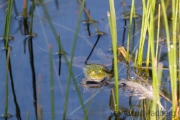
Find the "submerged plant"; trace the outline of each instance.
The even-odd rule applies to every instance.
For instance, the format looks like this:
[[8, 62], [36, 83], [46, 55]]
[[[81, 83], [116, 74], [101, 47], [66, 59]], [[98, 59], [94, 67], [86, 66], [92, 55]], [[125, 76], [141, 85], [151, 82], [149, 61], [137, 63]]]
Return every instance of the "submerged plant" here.
[[[95, 23], [100, 23], [98, 21], [94, 20], [93, 19], [91, 23], [91, 21], [87, 16], [85, 13], [86, 19], [87, 20], [84, 20], [80, 21], [87, 25], [88, 35], [91, 36], [90, 28], [90, 24]], [[87, 14], [91, 15], [90, 14], [90, 9]]]
[[[119, 80], [118, 84], [120, 88], [121, 90], [122, 88], [122, 93], [127, 96], [132, 96], [136, 97], [141, 100], [142, 99], [148, 99], [153, 100], [154, 98], [153, 90], [152, 86], [142, 81], [137, 79], [138, 80], [131, 80], [121, 79], [123, 80]], [[159, 101], [156, 101], [157, 103], [162, 109], [163, 110], [165, 111], [164, 107], [163, 107]], [[114, 84], [114, 82], [110, 82], [109, 85], [109, 87], [114, 87], [115, 82]]]
[[20, 30], [21, 34], [24, 35], [29, 35], [29, 23], [28, 18], [29, 20], [30, 14], [29, 16], [27, 12], [28, 6], [28, 0], [24, 0], [23, 3], [23, 12], [19, 14], [17, 12], [17, 16], [16, 14], [15, 19], [19, 21], [19, 27], [15, 30], [17, 33], [17, 30]]
[[5, 100], [6, 98], [5, 103], [5, 110], [3, 115], [1, 116], [5, 118], [11, 117], [13, 116], [9, 114], [8, 111], [8, 100], [9, 102], [8, 98], [9, 94], [8, 95], [9, 91], [8, 89], [9, 89], [8, 85], [9, 87], [8, 82], [8, 74], [9, 76], [8, 72], [10, 65], [9, 67], [10, 63], [9, 65], [10, 57], [10, 50], [13, 48], [9, 47], [7, 49], [7, 53], [6, 57], [7, 55], [6, 60], [6, 95]]
[[59, 57], [59, 64], [58, 73], [60, 77], [61, 69], [61, 56], [67, 53], [61, 49], [63, 48], [60, 47], [61, 40], [60, 39], [60, 34], [58, 34], [58, 45], [59, 49], [58, 53]]

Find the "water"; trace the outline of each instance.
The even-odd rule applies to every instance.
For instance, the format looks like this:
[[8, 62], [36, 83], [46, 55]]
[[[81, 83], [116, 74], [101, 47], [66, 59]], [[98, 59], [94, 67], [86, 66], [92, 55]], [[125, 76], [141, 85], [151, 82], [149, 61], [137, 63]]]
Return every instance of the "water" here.
[[[43, 120], [51, 120], [50, 88], [49, 63], [49, 45], [52, 44], [53, 48], [53, 71], [54, 75], [55, 115], [55, 119], [61, 119], [63, 114], [63, 110], [65, 98], [65, 93], [68, 74], [68, 68], [62, 59], [61, 76], [58, 76], [58, 54], [57, 56], [58, 47], [57, 43], [43, 12], [41, 6], [37, 6], [34, 12], [34, 18], [33, 33], [37, 33], [37, 37], [33, 37], [34, 59], [35, 72], [36, 76], [36, 82], [38, 79], [38, 75], [42, 75], [40, 97], [40, 101], [43, 111]], [[11, 56], [12, 72], [14, 81], [14, 85], [16, 97], [20, 110], [21, 119], [24, 120], [28, 109], [30, 112], [29, 120], [34, 120], [36, 117], [33, 102], [32, 74], [28, 49], [28, 43], [26, 43], [26, 54], [24, 54], [24, 46], [23, 41], [25, 37], [17, 28], [19, 28], [20, 22], [15, 19], [15, 13], [13, 10], [12, 15], [12, 20], [11, 24], [10, 35], [14, 37], [14, 41], [10, 41], [8, 45], [12, 46]], [[67, 0], [63, 1], [59, 1], [59, 9], [57, 9], [53, 0], [49, 0], [45, 2], [53, 24], [57, 32], [60, 33], [62, 43], [64, 50], [67, 54], [67, 56], [71, 56], [71, 50], [78, 18], [80, 5], [77, 1]], [[107, 16], [107, 11], [109, 11], [109, 5], [108, 1], [100, 0], [87, 0], [86, 5], [87, 9], [90, 10], [90, 14], [93, 19], [99, 21], [98, 27], [100, 31], [107, 33], [107, 35], [101, 37], [99, 42], [96, 47], [95, 50], [90, 58], [90, 62], [96, 62], [110, 66], [112, 57], [110, 49], [111, 45], [111, 40]], [[84, 88], [79, 85], [85, 105], [88, 110], [88, 115], [90, 120], [96, 119], [101, 120], [107, 119], [113, 113], [109, 106], [110, 89], [105, 88], [93, 89], [84, 92]], [[73, 64], [73, 72], [78, 83], [84, 78], [82, 67], [85, 60], [97, 38], [97, 36], [88, 37], [87, 26], [81, 23], [78, 35], [77, 45], [75, 51], [75, 60]], [[76, 120], [84, 120], [84, 114], [82, 110], [81, 105], [72, 81], [71, 82], [67, 113], [67, 119]], [[5, 55], [5, 51], [2, 49], [0, 51], [0, 83], [1, 81], [0, 90], [0, 114], [4, 114], [5, 102], [5, 73], [6, 75], [5, 67], [6, 60]], [[123, 6], [121, 5], [121, 1], [115, 1], [115, 5], [117, 18], [118, 41], [121, 46], [124, 21], [120, 17], [121, 13], [123, 13]], [[12, 114], [14, 116], [10, 120], [17, 120], [16, 115], [16, 108], [11, 87], [9, 87], [9, 107], [8, 113]], [[0, 5], [0, 21], [5, 24], [5, 9], [7, 8], [7, 4], [5, 0], [1, 0]], [[129, 104], [126, 96], [120, 96], [120, 101], [121, 107], [129, 108]], [[119, 76], [126, 79], [126, 66], [123, 64], [119, 64], [120, 71], [119, 72]], [[20, 14], [22, 11], [23, 2], [15, 0], [18, 11]], [[141, 15], [141, 3], [136, 3], [137, 13]], [[0, 34], [3, 35], [4, 28], [4, 24], [2, 24], [0, 28]], [[92, 35], [96, 32], [92, 24], [90, 28]], [[137, 29], [135, 40], [137, 41], [139, 32]], [[3, 41], [0, 41], [0, 49], [4, 46]], [[131, 6], [130, 1], [126, 1], [127, 6]], [[86, 19], [83, 14], [82, 20]], [[9, 86], [11, 85], [10, 80], [9, 82]], [[135, 104], [137, 101], [133, 101]], [[125, 118], [129, 119], [131, 118], [127, 117]]]

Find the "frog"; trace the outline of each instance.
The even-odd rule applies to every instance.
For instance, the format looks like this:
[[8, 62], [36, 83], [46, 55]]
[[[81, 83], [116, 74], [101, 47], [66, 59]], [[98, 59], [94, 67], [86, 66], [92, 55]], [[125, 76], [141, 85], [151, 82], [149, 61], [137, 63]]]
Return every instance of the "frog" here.
[[110, 80], [110, 79], [114, 77], [114, 69], [113, 65], [114, 67], [113, 63], [112, 66], [111, 70], [107, 69], [109, 68], [107, 67], [106, 66], [101, 64], [92, 63], [90, 64], [86, 64], [83, 68], [83, 70], [85, 77], [82, 81], [81, 84], [82, 85], [86, 87], [100, 87], [107, 84]]

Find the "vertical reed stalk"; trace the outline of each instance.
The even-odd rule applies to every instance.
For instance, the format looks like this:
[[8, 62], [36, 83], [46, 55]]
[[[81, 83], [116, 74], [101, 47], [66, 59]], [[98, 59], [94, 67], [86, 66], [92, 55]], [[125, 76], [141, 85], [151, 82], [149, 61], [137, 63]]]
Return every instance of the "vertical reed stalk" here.
[[[127, 59], [126, 57], [127, 61], [129, 61], [129, 52], [130, 48], [129, 50], [130, 44], [131, 31], [132, 27], [132, 18], [134, 14], [134, 0], [132, 0], [131, 7], [130, 20], [129, 27], [128, 28], [128, 32], [127, 45]], [[135, 24], [135, 23], [134, 22], [134, 24]]]
[[161, 13], [160, 15], [161, 10], [160, 12], [161, 8], [160, 3], [158, 6], [158, 25], [157, 34], [156, 47], [156, 58], [158, 58], [158, 51], [159, 39], [160, 25], [160, 19]]
[[166, 9], [165, 5], [164, 0], [161, 0], [162, 5], [162, 9], [163, 13], [165, 26], [167, 42], [168, 52], [169, 71], [171, 84], [172, 98], [172, 111], [173, 115], [172, 116], [172, 120], [176, 119], [175, 118], [175, 116], [177, 105], [177, 81], [176, 83], [177, 79], [177, 67], [176, 63], [177, 65], [176, 58], [176, 30], [177, 18], [177, 14], [174, 13], [177, 13], [177, 9], [178, 5], [177, 0], [173, 0], [172, 3], [172, 25], [173, 39], [173, 43], [171, 46], [170, 42], [170, 38], [168, 22], [167, 18]]
[[119, 91], [118, 86], [118, 70], [117, 55], [117, 36], [116, 21], [116, 17], [114, 5], [114, 0], [109, 0], [110, 8], [110, 13], [108, 12], [107, 14], [109, 22], [111, 33], [112, 43], [113, 49], [114, 65], [114, 71], [115, 87], [115, 113], [118, 113], [119, 109], [119, 98], [118, 89]]
[[[78, 18], [78, 22], [76, 28], [76, 32], [74, 36], [73, 47], [72, 45], [71, 59], [68, 67], [71, 72], [72, 70], [72, 66], [74, 54], [77, 40], [79, 28], [81, 20], [83, 8], [84, 6], [85, 0], [83, 0], [82, 4], [81, 5], [80, 13]], [[66, 88], [66, 94], [64, 108], [63, 119], [66, 119], [66, 114], [68, 102], [69, 91], [70, 85], [70, 81], [71, 73], [69, 73], [68, 76], [68, 80]], [[78, 92], [77, 92], [80, 99], [81, 104], [84, 111], [85, 119], [86, 120], [88, 120], [87, 110], [86, 109], [83, 102], [82, 97], [81, 99], [80, 94], [77, 83], [73, 80], [73, 81], [75, 85], [75, 87]]]
[[144, 0], [142, 0], [143, 8], [142, 23], [141, 30], [140, 41], [138, 53], [138, 59], [137, 64], [138, 66], [142, 66], [143, 53], [144, 49], [143, 51], [144, 47], [144, 44], [147, 31], [147, 29], [149, 22], [150, 11], [149, 8], [149, 0], [146, 6], [146, 1]]
[[51, 101], [51, 120], [55, 120], [55, 115], [54, 102], [54, 84], [53, 71], [53, 64], [52, 51], [52, 45], [50, 45], [49, 48], [50, 51], [49, 54], [50, 52], [49, 56], [50, 60], [49, 58], [50, 62], [50, 87]]
[[150, 76], [149, 75], [149, 69], [148, 66], [149, 68], [150, 58], [150, 50], [151, 46], [150, 41], [150, 37], [148, 40], [148, 45], [146, 59], [146, 77]]
[[173, 72], [172, 70], [171, 88], [172, 86], [171, 90], [173, 94], [172, 95], [172, 100], [174, 104], [173, 103], [173, 108], [172, 110], [174, 113], [173, 119], [178, 119], [179, 116], [177, 112], [176, 114], [178, 106], [177, 93], [177, 54], [176, 56], [177, 50], [177, 32], [176, 34], [177, 28], [177, 20], [178, 6], [179, 0], [172, 0], [172, 31], [173, 45], [170, 45], [170, 46], [172, 50], [172, 58], [169, 59], [172, 59], [170, 66], [171, 64], [172, 68]]
[[3, 47], [7, 48], [8, 47], [9, 33], [10, 29], [11, 17], [13, 4], [13, 0], [8, 0], [8, 7], [6, 13], [6, 18], [5, 23], [4, 34], [5, 42], [5, 46]]
[[[73, 72], [72, 73], [72, 69], [69, 68], [69, 65], [68, 60], [66, 56], [67, 55], [63, 55], [64, 59], [66, 62], [66, 64], [68, 67], [69, 72], [73, 80], [73, 82], [75, 86], [76, 91], [78, 95], [80, 102], [82, 106], [82, 108], [84, 112], [86, 118], [88, 118], [87, 114], [83, 101], [80, 90], [79, 91], [78, 85], [75, 78]], [[53, 34], [57, 42], [58, 45], [58, 35], [52, 23], [51, 19], [47, 10], [43, 1], [41, 0], [40, 0], [40, 4], [41, 4], [45, 15], [47, 20], [48, 21]], [[60, 41], [59, 47], [63, 50], [64, 50], [62, 45]], [[82, 1], [84, 2], [85, 0]]]
[[[179, 53], [178, 56], [178, 62], [179, 60], [178, 65], [178, 71], [179, 69], [178, 76], [178, 82], [180, 83], [180, 44], [178, 44], [179, 51], [177, 52]], [[178, 13], [178, 20], [179, 22], [180, 20], [180, 1], [178, 5], [179, 5], [178, 9], [179, 7], [178, 11], [179, 15]], [[177, 87], [178, 91], [178, 101], [180, 98], [180, 85], [179, 83], [178, 85], [178, 89]], [[176, 32], [179, 32], [180, 30], [180, 23], [178, 22], [178, 29], [177, 27], [178, 31]], [[178, 36], [178, 43], [180, 43], [180, 33]], [[180, 111], [179, 112], [180, 114]]]
[[[149, 40], [151, 55], [151, 61], [153, 61], [152, 64], [152, 71], [153, 75], [152, 73], [153, 77], [152, 75], [153, 81], [153, 91], [154, 95], [153, 93], [154, 98], [152, 103], [151, 110], [152, 112], [156, 112], [157, 108], [156, 105], [158, 101], [159, 103], [158, 99], [159, 93], [159, 89], [157, 85], [158, 85], [157, 69], [157, 59], [155, 58], [155, 54], [154, 47], [155, 49], [154, 42], [154, 18], [155, 4], [155, 0], [152, 0], [150, 4], [150, 19], [148, 31], [149, 33]], [[151, 118], [149, 119], [153, 120], [156, 120], [156, 116], [154, 115], [149, 117]]]
[[[127, 19], [124, 19], [124, 26], [123, 35], [122, 42], [122, 46], [124, 46], [125, 37], [126, 31], [126, 29]], [[126, 16], [127, 12], [126, 14], [126, 2], [123, 0], [122, 0], [122, 4], [124, 9], [124, 14], [123, 12], [124, 16]]]
[[[161, 93], [160, 92], [160, 88], [162, 76], [163, 68], [163, 63], [159, 62], [157, 65], [157, 75], [158, 79], [156, 87], [157, 87], [157, 94]], [[160, 97], [161, 96], [157, 95], [157, 102], [155, 102], [160, 104]], [[157, 111], [161, 111], [161, 107], [159, 104]], [[159, 117], [160, 120], [162, 119], [162, 116], [156, 116]]]
[[5, 118], [9, 116], [8, 113], [8, 73], [9, 67], [10, 53], [11, 47], [9, 47], [7, 48], [7, 52], [6, 65], [6, 96], [5, 105], [5, 109], [4, 116]]

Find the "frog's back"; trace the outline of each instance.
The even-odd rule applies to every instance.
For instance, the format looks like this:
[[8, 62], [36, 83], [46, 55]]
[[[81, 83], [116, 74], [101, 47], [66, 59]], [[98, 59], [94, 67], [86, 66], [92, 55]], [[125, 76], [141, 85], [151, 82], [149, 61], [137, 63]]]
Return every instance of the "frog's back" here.
[[107, 72], [108, 70], [108, 68], [102, 65], [98, 64], [88, 64], [84, 66], [83, 69], [84, 73], [86, 78], [92, 81], [100, 82], [106, 78], [107, 76], [106, 70]]

